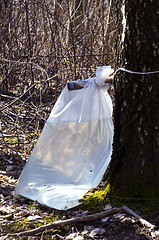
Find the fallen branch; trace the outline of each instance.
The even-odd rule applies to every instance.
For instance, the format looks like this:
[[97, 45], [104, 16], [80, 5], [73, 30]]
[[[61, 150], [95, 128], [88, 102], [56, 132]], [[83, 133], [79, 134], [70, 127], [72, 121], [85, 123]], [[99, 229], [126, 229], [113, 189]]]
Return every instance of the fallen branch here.
[[59, 227], [63, 227], [63, 226], [72, 224], [77, 223], [90, 221], [99, 219], [117, 213], [121, 212], [123, 210], [120, 208], [112, 208], [112, 209], [102, 212], [94, 214], [81, 217], [73, 218], [65, 220], [59, 220], [54, 222], [50, 224], [44, 225], [35, 229], [30, 230], [22, 232], [12, 234], [8, 234], [7, 237], [17, 237], [28, 236], [32, 236], [34, 235], [42, 232], [49, 229], [53, 229]]
[[122, 208], [115, 208], [102, 212], [94, 214], [81, 217], [73, 218], [65, 220], [59, 220], [54, 222], [50, 224], [44, 225], [35, 229], [30, 230], [22, 232], [10, 234], [3, 236], [3, 239], [7, 239], [9, 237], [15, 237], [19, 238], [25, 236], [32, 236], [48, 230], [50, 229], [54, 229], [58, 227], [62, 227], [66, 225], [69, 225], [77, 223], [91, 221], [95, 220], [108, 216], [115, 214], [115, 213], [124, 212], [135, 217], [142, 225], [148, 228], [149, 231], [150, 229], [150, 234], [158, 238], [159, 236], [159, 231], [155, 231], [156, 226], [150, 223], [137, 214], [132, 210], [125, 206], [120, 207]]
[[137, 214], [132, 210], [130, 209], [126, 206], [122, 206], [122, 210], [128, 214], [133, 216], [137, 219], [139, 220], [139, 221], [142, 225], [147, 227], [148, 228], [155, 229], [156, 226], [150, 223]]
[[152, 234], [152, 230], [153, 232], [155, 236], [155, 237], [159, 237], [159, 231], [157, 230], [155, 231], [156, 226], [152, 224], [146, 220], [144, 219], [133, 211], [133, 210], [130, 209], [126, 206], [122, 206], [122, 207], [121, 209], [126, 213], [135, 217], [141, 224], [149, 229], [151, 234]]

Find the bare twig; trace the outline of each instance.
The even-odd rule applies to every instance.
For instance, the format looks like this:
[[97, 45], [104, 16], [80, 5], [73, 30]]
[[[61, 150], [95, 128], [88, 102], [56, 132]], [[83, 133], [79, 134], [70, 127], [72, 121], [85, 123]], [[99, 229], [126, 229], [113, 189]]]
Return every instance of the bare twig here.
[[2, 136], [3, 141], [6, 147], [16, 152], [17, 153], [18, 153], [16, 149], [14, 149], [7, 144], [5, 140], [5, 137], [2, 131], [2, 129], [0, 129], [0, 132]]
[[[1, 111], [5, 110], [6, 108], [12, 105], [20, 99], [28, 92], [35, 86], [35, 83], [29, 87], [21, 96], [17, 98], [7, 105], [5, 106], [1, 109], [0, 110]], [[57, 76], [59, 74], [57, 74], [53, 76], [52, 77], [42, 81], [41, 83], [45, 83], [45, 82], [49, 81]]]
[[137, 219], [139, 220], [142, 225], [147, 227], [148, 228], [154, 229], [156, 226], [150, 223], [137, 214], [132, 210], [130, 209], [126, 206], [122, 206], [122, 210], [128, 214], [133, 216]]
[[114, 208], [103, 212], [94, 214], [81, 217], [74, 218], [65, 220], [62, 220], [56, 221], [50, 224], [44, 225], [40, 227], [35, 229], [22, 232], [13, 234], [9, 234], [7, 235], [8, 237], [15, 236], [13, 237], [24, 236], [29, 236], [37, 234], [49, 229], [53, 229], [58, 227], [62, 227], [66, 225], [74, 224], [75, 223], [91, 221], [99, 219], [117, 213], [121, 212], [121, 208]]
[[54, 222], [50, 224], [44, 225], [35, 229], [30, 230], [22, 232], [10, 234], [3, 236], [3, 239], [7, 239], [7, 237], [17, 237], [17, 238], [25, 236], [32, 236], [37, 234], [42, 233], [42, 238], [44, 233], [45, 232], [50, 229], [54, 229], [58, 227], [62, 227], [66, 225], [69, 225], [82, 222], [92, 221], [108, 216], [112, 215], [116, 213], [124, 212], [135, 217], [143, 226], [147, 228], [150, 233], [157, 237], [159, 237], [159, 231], [157, 230], [155, 231], [156, 226], [147, 221], [126, 206], [122, 206], [121, 208], [113, 208], [109, 210], [103, 212], [97, 213], [94, 214], [81, 217], [73, 218], [65, 220], [59, 220]]
[[[25, 61], [20, 61], [20, 59], [16, 60], [7, 59], [3, 58], [0, 59], [0, 60], [6, 62], [10, 63], [14, 63], [13, 67], [14, 66], [17, 64], [22, 64], [22, 65], [26, 64], [30, 64], [37, 68], [38, 69], [42, 72], [44, 72], [48, 79], [48, 74], [45, 69], [40, 66], [36, 63], [32, 62], [32, 59], [34, 58], [30, 58], [30, 61], [24, 62]], [[26, 57], [27, 59], [27, 56]]]
[[156, 226], [152, 224], [146, 220], [141, 217], [141, 216], [137, 214], [132, 210], [126, 206], [122, 206], [122, 207], [121, 209], [126, 213], [133, 216], [145, 227], [149, 230], [150, 230], [151, 235], [153, 230], [153, 234], [157, 237], [159, 237], [159, 230], [156, 230], [155, 232]]

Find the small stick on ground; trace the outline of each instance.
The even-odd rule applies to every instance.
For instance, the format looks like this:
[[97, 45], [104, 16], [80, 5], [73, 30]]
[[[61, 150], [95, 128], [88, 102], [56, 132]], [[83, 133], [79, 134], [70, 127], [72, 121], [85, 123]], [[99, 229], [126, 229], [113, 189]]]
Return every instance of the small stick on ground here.
[[156, 239], [159, 239], [158, 236], [159, 238], [159, 230], [157, 230], [155, 231], [156, 226], [152, 224], [146, 220], [141, 217], [141, 216], [137, 214], [132, 210], [130, 209], [126, 206], [122, 206], [122, 207], [121, 209], [126, 213], [135, 217], [143, 226], [147, 227], [150, 231], [151, 234], [153, 230], [154, 235], [158, 238]]
[[122, 210], [126, 213], [133, 216], [137, 219], [139, 220], [139, 221], [142, 225], [147, 227], [148, 228], [155, 229], [156, 226], [147, 221], [137, 214], [132, 210], [130, 209], [126, 206], [122, 206]]
[[147, 221], [137, 214], [132, 210], [125, 206], [120, 207], [122, 208], [114, 208], [103, 212], [97, 213], [94, 214], [81, 217], [74, 218], [63, 220], [59, 220], [54, 222], [50, 224], [44, 225], [35, 229], [30, 230], [22, 232], [10, 234], [6, 235], [8, 236], [3, 236], [3, 239], [7, 239], [9, 237], [15, 237], [19, 238], [25, 236], [32, 236], [48, 230], [50, 229], [54, 229], [58, 227], [62, 227], [66, 225], [69, 225], [82, 222], [86, 222], [95, 220], [108, 216], [115, 214], [115, 213], [124, 212], [135, 217], [139, 222], [149, 230], [150, 230], [151, 235], [153, 233], [157, 238], [158, 240], [159, 234], [159, 230], [155, 231], [156, 226]]
[[7, 237], [17, 237], [28, 236], [32, 236], [36, 234], [37, 234], [49, 229], [53, 229], [58, 227], [62, 227], [66, 225], [74, 224], [75, 223], [91, 221], [95, 220], [108, 216], [113, 215], [113, 214], [121, 212], [123, 210], [120, 208], [113, 208], [109, 210], [103, 212], [97, 213], [94, 214], [81, 217], [73, 218], [65, 220], [59, 220], [54, 222], [50, 224], [44, 225], [38, 228], [22, 232], [12, 234], [8, 234]]

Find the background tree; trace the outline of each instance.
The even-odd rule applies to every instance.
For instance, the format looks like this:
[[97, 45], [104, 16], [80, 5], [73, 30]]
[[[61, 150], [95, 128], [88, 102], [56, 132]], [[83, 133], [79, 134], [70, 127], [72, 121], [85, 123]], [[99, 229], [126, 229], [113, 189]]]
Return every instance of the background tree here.
[[[115, 114], [115, 130], [113, 152], [108, 178], [108, 183], [110, 183], [111, 192], [115, 195], [120, 197], [152, 199], [159, 199], [159, 74], [140, 75], [120, 72], [115, 79], [115, 97], [116, 101]], [[121, 66], [134, 71], [143, 72], [159, 70], [159, 14], [159, 2], [156, 0], [146, 0], [134, 1], [115, 0], [114, 4], [116, 11], [116, 25], [117, 29], [116, 38], [116, 64], [117, 68]]]
[[[113, 34], [113, 25], [114, 19], [110, 11], [111, 0], [70, 0], [46, 0], [11, 0], [0, 0], [0, 72], [0, 119], [2, 128], [3, 136], [0, 133], [0, 151], [13, 152], [17, 150], [21, 152], [25, 160], [29, 155], [30, 151], [35, 143], [46, 120], [53, 106], [67, 81], [83, 79], [94, 76], [97, 66], [102, 65], [113, 64], [114, 58], [114, 52], [112, 44]], [[6, 148], [5, 141], [10, 148]]]

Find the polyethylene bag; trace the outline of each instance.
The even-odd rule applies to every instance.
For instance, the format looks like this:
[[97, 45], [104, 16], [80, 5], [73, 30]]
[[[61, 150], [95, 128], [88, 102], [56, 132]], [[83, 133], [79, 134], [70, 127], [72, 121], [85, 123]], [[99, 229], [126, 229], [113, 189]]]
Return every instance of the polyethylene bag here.
[[97, 69], [97, 77], [88, 79], [84, 81], [84, 86], [82, 89], [69, 91], [67, 85], [65, 87], [55, 105], [49, 117], [37, 142], [30, 157], [23, 170], [15, 190], [16, 193], [28, 198], [34, 200], [51, 207], [61, 210], [67, 209], [75, 206], [79, 204], [78, 200], [90, 189], [97, 186], [100, 182], [105, 171], [110, 161], [112, 149], [113, 133], [112, 110], [112, 104], [111, 99], [107, 91], [109, 84], [102, 86], [98, 86], [105, 84], [100, 84], [100, 75], [102, 79], [103, 70], [107, 70], [112, 73], [113, 69], [106, 67]]

